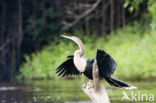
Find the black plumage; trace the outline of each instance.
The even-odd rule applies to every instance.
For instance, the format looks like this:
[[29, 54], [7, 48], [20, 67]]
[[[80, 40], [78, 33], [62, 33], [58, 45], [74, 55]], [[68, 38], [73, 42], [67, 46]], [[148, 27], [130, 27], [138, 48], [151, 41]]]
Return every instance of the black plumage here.
[[70, 75], [78, 75], [83, 74], [79, 72], [76, 68], [73, 61], [74, 56], [73, 55], [71, 56], [66, 57], [69, 58], [56, 69], [58, 71], [55, 73], [60, 73], [58, 75], [60, 76], [61, 74], [62, 77]]
[[92, 73], [93, 67], [94, 59], [90, 59], [87, 61], [87, 65], [84, 72], [83, 73], [85, 76], [92, 80], [93, 78]]
[[[96, 58], [98, 67], [99, 69], [99, 74], [100, 78], [104, 78], [110, 85], [117, 87], [122, 87], [120, 88], [125, 87], [130, 87], [132, 86], [128, 84], [111, 76], [114, 72], [116, 69], [117, 65], [114, 59], [107, 53], [103, 50], [99, 50], [98, 48]], [[74, 57], [75, 56], [68, 56], [68, 59], [63, 63], [56, 69], [58, 71], [55, 73], [59, 73], [59, 76], [62, 75], [62, 77], [70, 75], [79, 75], [81, 74], [77, 69], [75, 66], [73, 61]], [[92, 80], [93, 78], [92, 74], [94, 59], [88, 59], [87, 62], [87, 66], [85, 67], [85, 71], [83, 73], [85, 76]]]
[[113, 77], [112, 76], [116, 69], [117, 65], [115, 61], [108, 53], [103, 50], [97, 50], [97, 54], [95, 59], [88, 59], [85, 57], [84, 56], [85, 52], [85, 48], [81, 40], [77, 37], [73, 36], [69, 36], [61, 35], [63, 37], [71, 40], [75, 42], [79, 47], [79, 49], [74, 52], [74, 56], [68, 56], [68, 59], [58, 67], [56, 73], [58, 73], [58, 75], [64, 77], [64, 76], [73, 75], [81, 75], [82, 73], [87, 77], [92, 80], [93, 78], [92, 72], [93, 70], [93, 65], [96, 58], [98, 68], [99, 70], [99, 75], [100, 79], [104, 78], [110, 85], [117, 87], [128, 89], [135, 89], [137, 88], [133, 86], [124, 82]]
[[112, 75], [116, 69], [117, 65], [114, 59], [107, 53], [103, 50], [97, 50], [97, 54], [96, 58], [99, 70], [100, 71], [102, 72], [99, 72], [100, 76], [103, 77]]

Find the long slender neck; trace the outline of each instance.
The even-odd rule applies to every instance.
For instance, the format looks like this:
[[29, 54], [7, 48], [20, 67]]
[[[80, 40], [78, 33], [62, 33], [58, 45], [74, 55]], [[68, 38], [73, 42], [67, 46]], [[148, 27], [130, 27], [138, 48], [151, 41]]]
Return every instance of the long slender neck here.
[[75, 40], [73, 40], [77, 45], [78, 43], [79, 49], [80, 50], [76, 50], [74, 54], [74, 64], [76, 67], [80, 72], [84, 72], [87, 64], [87, 58], [81, 57], [83, 56], [85, 52], [85, 48], [82, 42], [79, 38], [75, 38]]
[[81, 40], [74, 41], [76, 42], [74, 43], [78, 44], [79, 48], [79, 50], [76, 50], [75, 53], [77, 53], [81, 56], [84, 55], [85, 51], [85, 48]]

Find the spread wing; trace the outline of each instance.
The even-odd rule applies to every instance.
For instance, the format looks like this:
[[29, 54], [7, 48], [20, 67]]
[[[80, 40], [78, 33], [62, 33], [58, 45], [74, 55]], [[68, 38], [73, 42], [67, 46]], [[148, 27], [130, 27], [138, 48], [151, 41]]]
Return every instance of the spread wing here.
[[56, 73], [58, 73], [58, 75], [64, 77], [64, 76], [73, 75], [80, 75], [81, 74], [77, 69], [74, 64], [73, 60], [74, 56], [72, 55], [73, 56], [68, 56], [68, 59], [63, 63], [56, 69]]
[[114, 59], [107, 53], [103, 50], [97, 50], [97, 56], [96, 57], [99, 70], [100, 77], [101, 75], [103, 77], [112, 75], [116, 69], [117, 65]]

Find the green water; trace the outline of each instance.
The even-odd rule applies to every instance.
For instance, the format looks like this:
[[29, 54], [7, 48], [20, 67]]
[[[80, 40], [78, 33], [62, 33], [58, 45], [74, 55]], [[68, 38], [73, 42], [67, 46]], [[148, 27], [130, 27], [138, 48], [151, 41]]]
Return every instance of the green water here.
[[[25, 81], [22, 83], [0, 83], [0, 103], [91, 103], [91, 101], [84, 93], [81, 88], [81, 85], [87, 82], [87, 81], [77, 79], [75, 80], [47, 80]], [[104, 81], [102, 81], [102, 84], [104, 84], [107, 90], [111, 103], [156, 103], [155, 97], [153, 98], [151, 97], [156, 95], [156, 89], [155, 91], [156, 83], [156, 82], [132, 82], [128, 82], [138, 87], [138, 89], [136, 90], [124, 90], [116, 88], [110, 86]], [[129, 100], [125, 99], [121, 100], [121, 99], [123, 96], [123, 92], [125, 92], [128, 96], [131, 99]], [[131, 98], [133, 94], [136, 97]], [[143, 95], [143, 99], [142, 97]]]

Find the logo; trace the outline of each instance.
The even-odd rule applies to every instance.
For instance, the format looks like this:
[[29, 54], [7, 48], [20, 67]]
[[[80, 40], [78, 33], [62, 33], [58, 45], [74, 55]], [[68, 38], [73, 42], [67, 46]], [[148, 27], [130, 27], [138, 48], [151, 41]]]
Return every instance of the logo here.
[[123, 91], [122, 93], [123, 95], [121, 98], [121, 100], [136, 101], [144, 101], [153, 102], [154, 100], [154, 94], [150, 94], [142, 93], [139, 92], [135, 93], [133, 91], [129, 94], [131, 95], [127, 95], [127, 93]]

